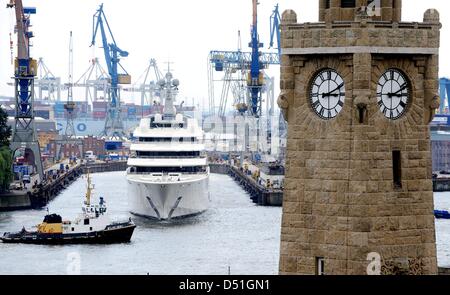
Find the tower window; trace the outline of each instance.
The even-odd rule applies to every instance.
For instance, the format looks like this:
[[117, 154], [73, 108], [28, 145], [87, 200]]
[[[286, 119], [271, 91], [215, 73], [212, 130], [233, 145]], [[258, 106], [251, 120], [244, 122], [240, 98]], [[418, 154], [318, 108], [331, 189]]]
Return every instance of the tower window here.
[[325, 259], [322, 257], [316, 257], [316, 275], [325, 275]]
[[332, 0], [325, 0], [325, 9], [329, 9], [331, 5], [330, 6], [330, 1]]
[[402, 184], [401, 157], [401, 152], [399, 151], [393, 151], [393, 174], [394, 188], [402, 188]]
[[344, 8], [355, 8], [356, 6], [355, 0], [341, 0], [341, 7]]

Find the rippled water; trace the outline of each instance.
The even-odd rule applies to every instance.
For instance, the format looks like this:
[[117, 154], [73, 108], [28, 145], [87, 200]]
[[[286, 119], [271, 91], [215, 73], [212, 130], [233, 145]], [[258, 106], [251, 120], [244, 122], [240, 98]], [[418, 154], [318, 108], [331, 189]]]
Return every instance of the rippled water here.
[[[137, 227], [130, 244], [102, 245], [85, 245], [45, 246], [0, 244], [0, 274], [66, 274], [72, 265], [68, 259], [75, 253], [81, 258], [81, 274], [92, 274], [227, 274], [229, 266], [232, 274], [278, 274], [278, 267], [281, 212], [281, 208], [258, 207], [251, 202], [248, 195], [229, 177], [222, 175], [211, 175], [210, 187], [212, 198], [211, 208], [203, 215], [173, 223], [161, 223], [133, 217]], [[111, 216], [119, 218], [128, 218], [125, 174], [121, 172], [92, 175], [96, 188], [96, 193], [106, 198]], [[49, 205], [50, 212], [61, 213], [65, 219], [74, 219], [79, 212], [85, 189], [85, 180], [80, 179]], [[0, 232], [20, 230], [23, 224], [28, 228], [40, 222], [45, 214], [45, 209], [0, 213]], [[440, 266], [450, 266], [450, 220], [436, 220], [438, 258]], [[435, 209], [450, 209], [450, 193], [436, 193], [435, 197]]]
[[[248, 195], [228, 176], [212, 174], [210, 182], [210, 189], [212, 198], [211, 209], [202, 215], [173, 223], [161, 223], [133, 217], [137, 226], [131, 243], [111, 245], [82, 245], [48, 246], [0, 244], [0, 274], [66, 274], [73, 266], [69, 259], [78, 255], [81, 259], [81, 274], [190, 274], [227, 274], [230, 267], [231, 274], [278, 274], [278, 268], [281, 213], [281, 208], [258, 207], [251, 202]], [[128, 203], [125, 176], [122, 172], [93, 174], [93, 182], [96, 186], [96, 193], [106, 198], [111, 217], [128, 218], [127, 207]], [[79, 179], [48, 206], [50, 213], [60, 213], [64, 219], [74, 219], [81, 210], [81, 204], [84, 199], [85, 180]], [[0, 232], [20, 230], [24, 224], [27, 229], [39, 223], [46, 213], [45, 209], [0, 213]]]
[[[439, 266], [444, 267], [450, 267], [450, 220], [440, 219], [436, 219], [436, 236], [437, 246], [438, 262]], [[450, 192], [444, 193], [435, 193], [435, 209], [440, 210], [450, 210]]]

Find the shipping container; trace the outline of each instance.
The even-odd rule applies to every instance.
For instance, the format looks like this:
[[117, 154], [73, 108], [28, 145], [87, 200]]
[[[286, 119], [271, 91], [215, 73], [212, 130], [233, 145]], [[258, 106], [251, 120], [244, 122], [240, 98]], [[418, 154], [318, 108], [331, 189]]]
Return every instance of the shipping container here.
[[54, 107], [55, 114], [57, 112], [64, 112], [65, 110], [64, 105], [66, 105], [62, 102], [55, 102]]
[[77, 105], [78, 110], [79, 108], [79, 112], [84, 114], [88, 112], [88, 104], [85, 102], [78, 102], [76, 103]]
[[105, 150], [110, 151], [116, 151], [121, 149], [123, 144], [121, 141], [105, 141]]
[[135, 106], [131, 107], [132, 106], [128, 107], [127, 113], [129, 117], [135, 117], [137, 113], [137, 108]]
[[106, 111], [107, 109], [107, 104], [108, 106], [107, 102], [106, 102], [100, 101], [102, 102], [93, 102], [93, 112], [97, 112]]
[[13, 169], [14, 173], [20, 173], [22, 175], [31, 175], [31, 174], [33, 171], [33, 166], [27, 165], [14, 165]]
[[95, 119], [105, 119], [106, 117], [106, 113], [107, 115], [106, 111], [95, 111], [92, 113], [92, 117]]

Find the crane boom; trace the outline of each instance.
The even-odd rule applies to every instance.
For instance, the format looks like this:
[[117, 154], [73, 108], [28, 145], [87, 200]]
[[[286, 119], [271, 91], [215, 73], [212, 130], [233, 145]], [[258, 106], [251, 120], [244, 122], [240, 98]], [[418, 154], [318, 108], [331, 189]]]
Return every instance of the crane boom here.
[[29, 59], [29, 52], [28, 41], [26, 37], [28, 26], [29, 22], [27, 22], [23, 9], [23, 5], [21, 0], [11, 0], [7, 7], [10, 8], [15, 8], [16, 22], [17, 33], [18, 43], [18, 59]]
[[279, 11], [279, 4], [276, 4], [275, 8], [270, 18], [270, 47], [268, 48], [273, 48], [274, 44], [274, 39], [275, 35], [277, 38], [277, 42], [278, 48], [277, 46], [278, 52], [278, 54], [281, 58], [281, 33], [280, 29], [281, 17]]
[[[105, 124], [105, 129], [102, 135], [111, 138], [117, 138], [122, 139], [124, 135], [120, 107], [120, 99], [119, 84], [131, 84], [131, 77], [123, 68], [120, 64], [120, 59], [129, 55], [127, 51], [120, 49], [117, 44], [103, 9], [103, 5], [102, 3], [93, 17], [93, 35], [92, 37], [91, 46], [95, 46], [98, 33], [100, 31], [105, 59], [108, 71], [111, 81], [110, 94], [109, 92], [110, 99], [108, 107], [108, 115]], [[123, 70], [124, 74], [119, 74], [119, 67]], [[113, 42], [108, 42], [108, 34], [112, 41]]]
[[441, 104], [440, 113], [443, 114], [445, 113], [445, 106], [446, 102], [447, 104], [450, 109], [450, 79], [446, 78], [441, 78], [440, 81], [440, 92]]

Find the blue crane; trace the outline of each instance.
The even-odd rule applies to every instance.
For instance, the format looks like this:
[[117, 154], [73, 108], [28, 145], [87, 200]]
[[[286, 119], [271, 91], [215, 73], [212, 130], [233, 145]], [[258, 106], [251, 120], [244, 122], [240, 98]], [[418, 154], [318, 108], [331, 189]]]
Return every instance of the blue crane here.
[[257, 19], [257, 12], [258, 0], [252, 0], [253, 4], [253, 20], [251, 34], [251, 42], [248, 46], [252, 48], [251, 60], [250, 77], [248, 80], [248, 86], [250, 91], [251, 99], [251, 111], [254, 116], [260, 116], [261, 108], [260, 109], [261, 95], [261, 90], [264, 82], [264, 78], [261, 71], [262, 67], [260, 61], [260, 51], [259, 49], [263, 47], [263, 44], [259, 42], [258, 26]]
[[[119, 84], [131, 84], [131, 77], [121, 65], [120, 63], [120, 59], [129, 56], [128, 52], [123, 50], [118, 47], [113, 34], [111, 30], [105, 14], [103, 10], [103, 5], [102, 3], [93, 17], [93, 34], [91, 46], [95, 46], [98, 31], [100, 30], [105, 59], [111, 81], [110, 96], [110, 101], [108, 107], [108, 113], [105, 124], [105, 129], [102, 135], [113, 139], [116, 138], [123, 139], [124, 136], [123, 125], [120, 112], [120, 97]], [[111, 44], [108, 40], [107, 32], [112, 40]], [[119, 74], [119, 66], [125, 74]]]
[[280, 29], [281, 17], [279, 11], [279, 5], [277, 4], [270, 18], [270, 33], [271, 31], [270, 38], [270, 47], [268, 48], [273, 48], [274, 44], [274, 39], [275, 35], [277, 37], [277, 41], [278, 47], [277, 46], [278, 54], [280, 57], [281, 55], [281, 33]]
[[[217, 51], [219, 50], [210, 51], [209, 58], [210, 63], [214, 66], [214, 71], [223, 71], [229, 69], [233, 71], [239, 68], [243, 70], [249, 71], [247, 82], [247, 86], [250, 98], [249, 103], [248, 113], [256, 117], [261, 116], [261, 98], [264, 87], [264, 75], [262, 71], [272, 65], [280, 65], [280, 44], [278, 44], [278, 53], [264, 53], [259, 50], [264, 46], [259, 40], [257, 11], [258, 1], [252, 0], [253, 6], [253, 19], [251, 31], [251, 41], [249, 45], [251, 52], [233, 51]], [[274, 10], [274, 14], [271, 18], [271, 36], [277, 32], [278, 43], [280, 39], [279, 27], [280, 19], [277, 5]], [[271, 47], [273, 47], [273, 36], [271, 42]], [[210, 89], [210, 95], [215, 95], [212, 93]]]
[[440, 81], [440, 94], [441, 102], [440, 113], [443, 114], [445, 113], [445, 107], [447, 101], [447, 105], [450, 109], [450, 79], [446, 78], [441, 78]]

